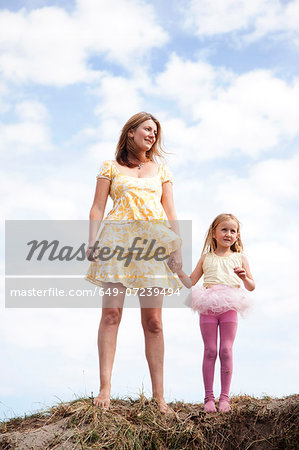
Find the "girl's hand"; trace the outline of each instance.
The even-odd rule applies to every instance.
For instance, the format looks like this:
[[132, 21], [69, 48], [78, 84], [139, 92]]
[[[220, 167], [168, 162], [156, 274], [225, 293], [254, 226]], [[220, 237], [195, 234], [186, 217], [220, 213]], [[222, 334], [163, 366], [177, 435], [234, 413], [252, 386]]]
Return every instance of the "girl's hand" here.
[[244, 286], [247, 290], [252, 291], [255, 289], [255, 283], [250, 270], [249, 264], [246, 257], [242, 254], [242, 267], [238, 267], [234, 268], [234, 271], [238, 277], [242, 279]]
[[182, 258], [180, 249], [177, 249], [169, 255], [169, 257], [167, 263], [172, 272], [175, 273], [182, 269]]
[[247, 274], [245, 268], [241, 267], [235, 267], [234, 269], [234, 273], [240, 278], [244, 281], [247, 277]]

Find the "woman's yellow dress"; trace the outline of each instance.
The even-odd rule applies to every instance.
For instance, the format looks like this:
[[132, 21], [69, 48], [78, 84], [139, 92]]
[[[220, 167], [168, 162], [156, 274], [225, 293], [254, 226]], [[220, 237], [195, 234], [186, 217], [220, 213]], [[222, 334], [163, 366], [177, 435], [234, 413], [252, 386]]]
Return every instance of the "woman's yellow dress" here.
[[113, 201], [113, 207], [103, 221], [98, 240], [98, 248], [102, 255], [97, 261], [91, 263], [86, 276], [87, 280], [100, 286], [105, 282], [121, 283], [128, 288], [159, 287], [172, 290], [180, 289], [182, 285], [177, 277], [169, 268], [167, 264], [167, 258], [169, 254], [181, 246], [181, 238], [171, 230], [161, 203], [162, 189], [162, 184], [166, 182], [173, 182], [173, 177], [168, 167], [164, 164], [160, 165], [156, 176], [147, 178], [138, 178], [126, 175], [120, 172], [112, 160], [105, 160], [96, 178], [105, 178], [111, 181], [109, 194]]

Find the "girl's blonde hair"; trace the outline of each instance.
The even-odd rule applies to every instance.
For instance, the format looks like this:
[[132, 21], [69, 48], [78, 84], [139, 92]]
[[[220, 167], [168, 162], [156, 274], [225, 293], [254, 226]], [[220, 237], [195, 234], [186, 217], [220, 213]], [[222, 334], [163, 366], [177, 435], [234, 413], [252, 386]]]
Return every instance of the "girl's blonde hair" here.
[[240, 221], [232, 214], [228, 214], [224, 213], [218, 215], [214, 220], [210, 226], [207, 233], [204, 245], [202, 252], [202, 256], [205, 253], [214, 253], [217, 247], [217, 243], [216, 240], [213, 236], [215, 230], [218, 225], [222, 222], [226, 220], [230, 219], [236, 222], [237, 226], [237, 233], [239, 234], [238, 238], [234, 244], [230, 247], [233, 252], [241, 253], [243, 250], [243, 246], [240, 235]]
[[117, 162], [121, 165], [125, 165], [129, 167], [136, 167], [136, 164], [130, 162], [128, 158], [128, 154], [131, 153], [138, 159], [138, 149], [137, 149], [133, 138], [128, 136], [128, 132], [131, 130], [135, 130], [144, 122], [148, 120], [152, 120], [156, 124], [157, 128], [156, 140], [152, 147], [146, 152], [146, 157], [152, 161], [156, 159], [156, 157], [163, 158], [165, 152], [162, 148], [161, 144], [162, 138], [162, 131], [161, 126], [158, 120], [151, 114], [145, 112], [141, 112], [132, 116], [126, 123], [123, 127], [121, 133], [117, 146], [115, 156]]

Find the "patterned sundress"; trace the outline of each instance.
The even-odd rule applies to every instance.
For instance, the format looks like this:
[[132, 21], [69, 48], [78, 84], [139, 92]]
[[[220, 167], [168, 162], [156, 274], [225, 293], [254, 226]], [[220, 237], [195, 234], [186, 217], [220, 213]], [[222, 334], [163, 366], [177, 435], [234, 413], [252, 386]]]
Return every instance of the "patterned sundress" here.
[[[164, 164], [159, 165], [157, 176], [142, 178], [138, 178], [121, 173], [112, 160], [105, 160], [96, 178], [106, 178], [111, 182], [109, 194], [113, 201], [113, 208], [104, 219], [102, 223], [102, 228], [97, 239], [99, 250], [106, 248], [112, 252], [117, 248], [122, 250], [109, 259], [109, 252], [107, 258], [103, 257], [91, 264], [86, 276], [87, 280], [100, 286], [105, 282], [121, 283], [128, 288], [138, 288], [157, 287], [174, 290], [181, 289], [182, 285], [176, 275], [172, 272], [167, 264], [167, 258], [169, 254], [181, 246], [181, 238], [171, 230], [161, 203], [162, 189], [162, 184], [166, 182], [173, 182], [173, 177], [168, 167]], [[135, 246], [132, 245], [135, 239]]]

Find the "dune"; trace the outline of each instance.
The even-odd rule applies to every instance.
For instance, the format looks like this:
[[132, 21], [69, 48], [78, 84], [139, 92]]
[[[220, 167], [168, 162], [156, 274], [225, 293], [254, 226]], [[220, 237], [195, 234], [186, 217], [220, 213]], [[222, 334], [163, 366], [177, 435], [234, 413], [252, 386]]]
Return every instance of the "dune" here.
[[36, 449], [83, 449], [94, 448], [117, 449], [265, 449], [296, 449], [299, 441], [298, 433], [299, 395], [293, 395], [281, 399], [268, 397], [256, 398], [246, 395], [231, 397], [231, 411], [227, 413], [204, 413], [203, 404], [196, 404], [177, 402], [169, 404], [174, 411], [172, 415], [162, 415], [157, 408], [157, 404], [141, 395], [139, 399], [113, 399], [109, 410], [104, 411], [93, 405], [93, 398], [78, 399], [68, 403], [61, 403], [46, 410], [23, 418], [16, 418], [0, 423], [0, 449]]

